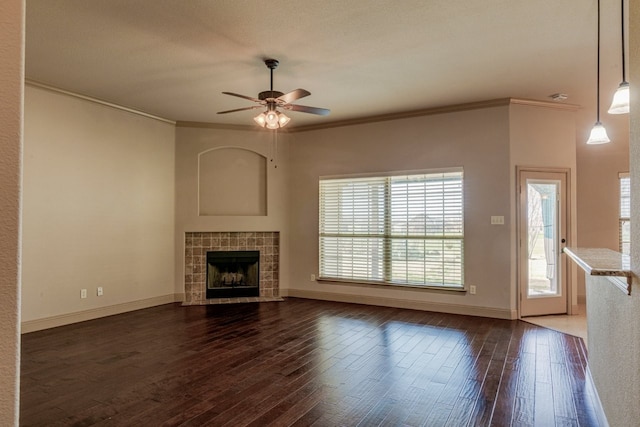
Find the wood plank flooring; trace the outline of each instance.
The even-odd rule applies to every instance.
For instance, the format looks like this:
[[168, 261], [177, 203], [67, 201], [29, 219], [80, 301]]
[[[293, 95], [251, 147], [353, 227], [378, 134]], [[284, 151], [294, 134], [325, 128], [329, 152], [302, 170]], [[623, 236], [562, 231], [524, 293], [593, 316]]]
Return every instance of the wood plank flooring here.
[[523, 322], [289, 298], [284, 302], [182, 307], [176, 303], [24, 335], [22, 341], [21, 394], [20, 426], [419, 426], [597, 426], [594, 398], [585, 380], [586, 350], [581, 339]]

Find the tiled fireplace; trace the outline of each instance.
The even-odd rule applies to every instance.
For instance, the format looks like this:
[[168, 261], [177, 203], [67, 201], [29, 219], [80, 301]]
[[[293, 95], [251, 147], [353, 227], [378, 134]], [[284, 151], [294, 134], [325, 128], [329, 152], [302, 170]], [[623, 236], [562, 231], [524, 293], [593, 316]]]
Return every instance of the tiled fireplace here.
[[[282, 300], [279, 296], [279, 232], [186, 232], [185, 237], [185, 305], [197, 305], [236, 302], [263, 301]], [[255, 297], [221, 298], [213, 298], [207, 299], [207, 252], [221, 253], [227, 251], [259, 251], [259, 296]]]

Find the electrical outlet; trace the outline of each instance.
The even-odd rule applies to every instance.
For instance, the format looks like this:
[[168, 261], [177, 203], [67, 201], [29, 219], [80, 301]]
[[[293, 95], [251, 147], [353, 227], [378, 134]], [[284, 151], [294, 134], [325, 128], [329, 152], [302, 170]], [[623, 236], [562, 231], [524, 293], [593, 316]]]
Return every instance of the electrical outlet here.
[[470, 294], [475, 295], [476, 293], [476, 287], [475, 285], [471, 285], [469, 288], [469, 290]]
[[310, 281], [315, 281], [316, 279], [316, 278], [315, 274], [311, 274], [310, 277]]
[[97, 287], [97, 296], [103, 296], [103, 287]]
[[81, 293], [80, 298], [83, 299], [87, 298], [87, 289], [81, 289]]

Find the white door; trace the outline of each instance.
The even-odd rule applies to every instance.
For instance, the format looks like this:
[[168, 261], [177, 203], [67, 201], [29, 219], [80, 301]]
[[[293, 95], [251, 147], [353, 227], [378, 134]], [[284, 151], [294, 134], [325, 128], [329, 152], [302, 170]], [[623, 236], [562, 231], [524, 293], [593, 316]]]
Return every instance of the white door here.
[[520, 317], [554, 314], [567, 314], [567, 275], [566, 256], [561, 252], [566, 242], [568, 226], [567, 193], [567, 174], [563, 172], [551, 172], [520, 170], [519, 177], [520, 211], [519, 216], [519, 273]]

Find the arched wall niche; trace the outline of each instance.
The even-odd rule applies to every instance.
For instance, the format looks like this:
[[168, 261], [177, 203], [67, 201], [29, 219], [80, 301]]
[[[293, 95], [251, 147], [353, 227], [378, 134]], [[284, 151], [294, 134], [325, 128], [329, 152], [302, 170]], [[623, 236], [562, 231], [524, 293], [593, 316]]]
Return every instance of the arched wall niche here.
[[198, 154], [198, 208], [199, 216], [267, 216], [267, 160], [265, 156], [247, 149], [232, 147], [219, 147]]

